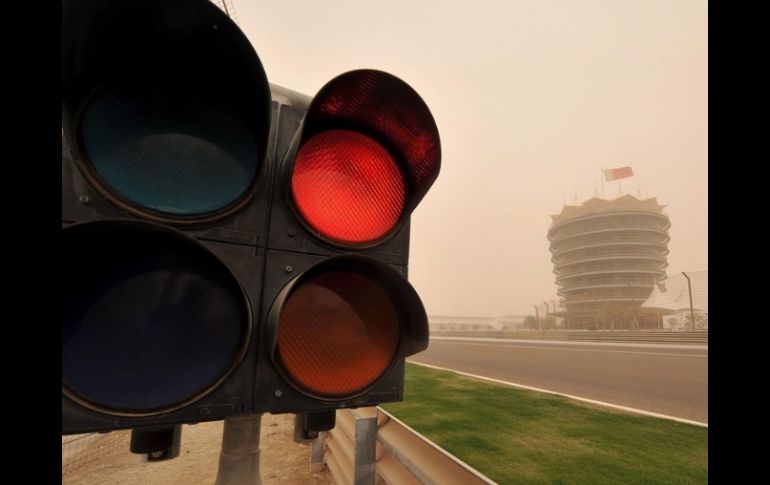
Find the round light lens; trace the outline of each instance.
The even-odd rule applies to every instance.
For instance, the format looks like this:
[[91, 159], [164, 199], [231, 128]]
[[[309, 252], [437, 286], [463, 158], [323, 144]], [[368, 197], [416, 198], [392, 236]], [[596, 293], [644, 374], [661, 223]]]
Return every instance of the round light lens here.
[[298, 386], [314, 395], [332, 398], [344, 397], [360, 392], [378, 380], [392, 364], [399, 340], [399, 320], [397, 311], [388, 293], [372, 279], [356, 272], [334, 270], [311, 277], [293, 290], [281, 310], [277, 340], [277, 357], [283, 368]]
[[236, 279], [218, 258], [185, 236], [162, 227], [139, 222], [100, 221], [64, 228], [62, 250], [64, 264], [62, 286], [63, 301], [62, 324], [62, 382], [70, 392], [101, 409], [141, 413], [166, 409], [202, 396], [237, 364], [237, 358], [244, 348], [249, 326], [248, 302]]
[[121, 86], [100, 92], [90, 102], [83, 118], [82, 131], [83, 144], [90, 164], [107, 189], [117, 193], [136, 207], [174, 216], [197, 216], [219, 211], [239, 201], [249, 189], [257, 175], [259, 159], [256, 139], [246, 122], [232, 107], [222, 102], [217, 94], [199, 87], [195, 89], [158, 83], [147, 86]]
[[374, 242], [386, 235], [394, 228], [401, 217], [405, 205], [406, 189], [403, 176], [395, 160], [385, 148], [373, 139], [360, 133], [347, 130], [329, 130], [315, 135], [304, 143], [297, 154], [291, 180], [292, 195], [297, 209], [306, 222], [323, 237], [341, 244], [364, 244]]

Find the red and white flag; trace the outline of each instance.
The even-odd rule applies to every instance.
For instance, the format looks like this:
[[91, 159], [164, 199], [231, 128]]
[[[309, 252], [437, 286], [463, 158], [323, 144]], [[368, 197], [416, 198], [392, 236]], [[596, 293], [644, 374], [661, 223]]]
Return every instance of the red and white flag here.
[[631, 167], [626, 166], [622, 167], [613, 169], [605, 169], [603, 170], [606, 181], [612, 181], [630, 177], [634, 175]]

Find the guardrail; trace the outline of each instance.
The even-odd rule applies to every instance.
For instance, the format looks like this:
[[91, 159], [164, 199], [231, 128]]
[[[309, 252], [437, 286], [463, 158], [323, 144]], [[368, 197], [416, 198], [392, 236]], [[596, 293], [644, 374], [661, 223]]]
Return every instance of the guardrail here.
[[394, 485], [427, 484], [456, 485], [465, 484], [495, 484], [491, 480], [427, 439], [393, 416], [380, 408], [369, 408], [337, 411], [335, 428], [318, 439], [325, 440], [325, 453], [324, 460], [334, 480], [337, 485], [384, 484]]
[[451, 336], [456, 337], [481, 337], [496, 338], [571, 341], [623, 342], [660, 343], [681, 343], [708, 344], [708, 331], [634, 331], [620, 330], [616, 331], [588, 330], [544, 330], [542, 331], [447, 331], [441, 332], [431, 331], [431, 337]]
[[656, 331], [622, 332], [602, 331], [596, 332], [582, 331], [572, 331], [567, 333], [567, 340], [574, 341], [598, 341], [603, 342], [610, 341], [633, 342], [662, 343], [683, 343], [704, 344], [708, 344], [708, 331]]

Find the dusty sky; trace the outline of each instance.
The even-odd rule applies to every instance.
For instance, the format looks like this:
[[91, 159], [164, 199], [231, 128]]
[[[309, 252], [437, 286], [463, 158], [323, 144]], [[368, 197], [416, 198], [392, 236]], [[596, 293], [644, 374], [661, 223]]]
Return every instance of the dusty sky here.
[[[560, 212], [565, 202], [583, 201], [601, 190], [600, 169], [630, 165], [637, 176], [623, 181], [623, 192], [637, 195], [637, 186], [664, 205], [672, 223], [668, 274], [708, 269], [708, 209], [707, 2], [703, 0], [575, 0], [377, 1], [327, 0], [322, 2], [234, 0], [238, 23], [260, 56], [270, 82], [313, 96], [332, 77], [351, 69], [372, 68], [388, 71], [412, 85], [431, 108], [441, 134], [443, 156], [440, 177], [412, 216], [410, 280], [421, 296], [429, 315], [495, 316], [533, 313], [532, 305], [557, 296], [547, 238], [551, 215]], [[606, 197], [618, 195], [618, 182], [605, 183]]]

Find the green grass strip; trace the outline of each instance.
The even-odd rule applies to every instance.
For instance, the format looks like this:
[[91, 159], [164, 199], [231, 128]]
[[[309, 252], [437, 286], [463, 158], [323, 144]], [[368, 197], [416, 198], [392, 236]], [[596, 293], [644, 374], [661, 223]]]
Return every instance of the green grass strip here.
[[382, 407], [437, 444], [491, 479], [501, 484], [705, 484], [708, 480], [708, 428], [606, 409], [557, 396], [499, 385], [407, 363], [404, 402], [383, 405]]

